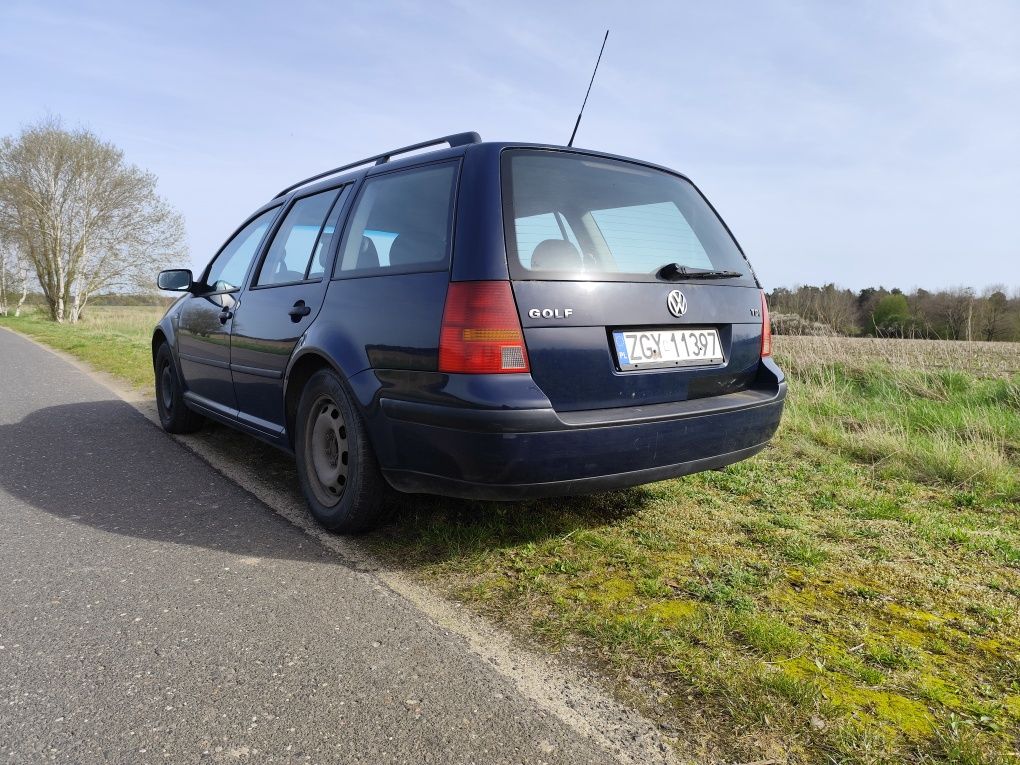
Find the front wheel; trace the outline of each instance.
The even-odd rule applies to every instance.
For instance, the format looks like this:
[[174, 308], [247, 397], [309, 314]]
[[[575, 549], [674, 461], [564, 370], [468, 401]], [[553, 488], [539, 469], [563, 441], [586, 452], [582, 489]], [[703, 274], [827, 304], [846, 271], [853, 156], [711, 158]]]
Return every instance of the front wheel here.
[[373, 453], [361, 415], [353, 405], [340, 378], [331, 370], [321, 370], [311, 377], [302, 392], [296, 418], [295, 447], [300, 483], [312, 515], [324, 526], [337, 533], [357, 533], [377, 527], [385, 521], [384, 500], [386, 485]]
[[164, 430], [170, 433], [179, 434], [195, 432], [203, 426], [203, 418], [199, 414], [187, 408], [183, 398], [183, 389], [173, 361], [171, 351], [167, 343], [163, 342], [160, 346], [154, 359], [156, 403], [161, 424]]

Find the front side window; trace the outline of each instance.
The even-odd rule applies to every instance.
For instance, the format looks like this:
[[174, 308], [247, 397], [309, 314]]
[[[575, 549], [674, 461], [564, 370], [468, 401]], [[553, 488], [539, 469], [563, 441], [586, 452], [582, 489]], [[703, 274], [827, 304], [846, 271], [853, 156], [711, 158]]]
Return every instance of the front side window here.
[[521, 149], [504, 151], [502, 163], [504, 213], [509, 265], [515, 278], [547, 280], [652, 281], [663, 267], [673, 263], [693, 270], [732, 271], [741, 273], [733, 282], [751, 285], [755, 282], [748, 263], [716, 214], [689, 181], [669, 173], [628, 162], [570, 153]]
[[210, 265], [205, 283], [215, 291], [226, 292], [240, 289], [250, 265], [267, 231], [279, 208], [274, 208], [263, 213], [251, 221], [228, 242]]
[[445, 163], [375, 176], [367, 179], [352, 213], [336, 270], [336, 275], [365, 275], [387, 270], [404, 272], [446, 269], [449, 258], [453, 202], [457, 164]]
[[315, 266], [321, 276], [318, 256], [329, 251], [322, 239], [326, 235], [323, 230], [326, 219], [339, 193], [336, 188], [327, 191], [301, 198], [294, 203], [282, 221], [264, 258], [254, 286], [263, 286], [299, 282], [310, 278], [310, 270]]

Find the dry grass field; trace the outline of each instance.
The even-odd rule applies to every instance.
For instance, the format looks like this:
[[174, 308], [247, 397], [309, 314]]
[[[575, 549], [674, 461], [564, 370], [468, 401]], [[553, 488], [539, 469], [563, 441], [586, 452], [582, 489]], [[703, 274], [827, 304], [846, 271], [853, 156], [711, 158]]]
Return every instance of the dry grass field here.
[[803, 369], [820, 364], [839, 364], [855, 366], [884, 363], [898, 369], [933, 372], [943, 370], [961, 370], [979, 376], [1009, 377], [1020, 373], [1020, 344], [1000, 342], [967, 342], [947, 340], [918, 340], [873, 338], [784, 336], [776, 338], [778, 350], [785, 364], [793, 369]]
[[[790, 376], [791, 394], [781, 431], [762, 455], [724, 470], [586, 498], [498, 505], [406, 496], [394, 498], [395, 522], [365, 541], [399, 568], [501, 624], [559, 661], [592, 671], [607, 687], [660, 722], [681, 757], [692, 762], [859, 763], [1017, 763], [1020, 750], [1020, 366], [1020, 344], [777, 337], [777, 357]], [[150, 309], [95, 309], [81, 327], [57, 327], [40, 319], [0, 320], [138, 384], [149, 383], [148, 332], [158, 313]]]

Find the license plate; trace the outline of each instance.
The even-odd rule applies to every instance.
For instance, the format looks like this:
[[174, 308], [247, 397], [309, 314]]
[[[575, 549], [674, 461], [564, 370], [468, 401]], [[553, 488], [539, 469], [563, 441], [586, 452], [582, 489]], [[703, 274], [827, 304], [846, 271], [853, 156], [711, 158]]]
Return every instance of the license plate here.
[[622, 370], [713, 365], [722, 363], [724, 358], [717, 330], [704, 328], [680, 329], [667, 329], [663, 328], [612, 332], [619, 365]]

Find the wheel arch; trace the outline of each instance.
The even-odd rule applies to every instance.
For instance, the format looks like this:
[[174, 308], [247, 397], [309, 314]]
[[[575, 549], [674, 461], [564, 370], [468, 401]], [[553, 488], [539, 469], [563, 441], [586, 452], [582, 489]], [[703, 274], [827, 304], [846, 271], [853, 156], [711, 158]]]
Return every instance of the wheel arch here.
[[308, 350], [293, 359], [287, 372], [284, 385], [284, 400], [286, 436], [292, 449], [294, 445], [294, 439], [296, 414], [302, 391], [310, 378], [317, 372], [323, 369], [331, 369], [343, 379], [347, 379], [340, 368], [324, 354], [316, 350]]
[[174, 323], [170, 320], [170, 312], [169, 310], [154, 328], [151, 340], [151, 350], [153, 362], [161, 344], [165, 342], [168, 346], [176, 365], [176, 336]]
[[165, 343], [173, 349], [169, 339], [161, 326], [157, 326], [153, 333], [151, 341], [151, 352], [153, 360], [154, 361], [160, 346]]

